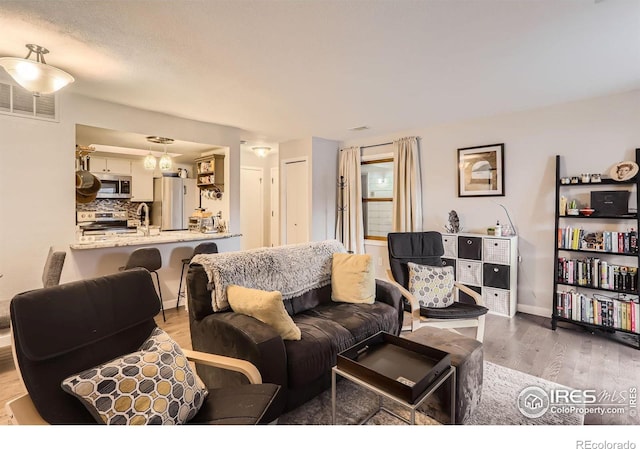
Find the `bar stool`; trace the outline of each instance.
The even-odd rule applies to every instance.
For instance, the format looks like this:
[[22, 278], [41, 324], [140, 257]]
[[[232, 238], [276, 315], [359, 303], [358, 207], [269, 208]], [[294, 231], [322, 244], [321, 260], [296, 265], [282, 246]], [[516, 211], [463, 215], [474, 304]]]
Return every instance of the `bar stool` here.
[[190, 258], [182, 259], [182, 268], [178, 294], [177, 301], [176, 310], [179, 306], [180, 298], [185, 296], [182, 292], [182, 282], [183, 280], [185, 267], [189, 265], [193, 257], [198, 254], [211, 254], [218, 253], [218, 249], [216, 243], [212, 242], [207, 242], [199, 244], [195, 247], [193, 252]]
[[59, 285], [62, 271], [66, 256], [66, 251], [55, 251], [53, 247], [50, 247], [43, 271], [42, 279], [43, 287], [49, 287]]
[[145, 268], [150, 272], [155, 274], [162, 313], [163, 317], [163, 321], [166, 321], [160, 284], [159, 279], [159, 275], [157, 271], [162, 267], [162, 260], [160, 251], [156, 248], [148, 247], [150, 248], [140, 248], [133, 251], [130, 255], [124, 267], [119, 267], [119, 271], [123, 271], [139, 267]]

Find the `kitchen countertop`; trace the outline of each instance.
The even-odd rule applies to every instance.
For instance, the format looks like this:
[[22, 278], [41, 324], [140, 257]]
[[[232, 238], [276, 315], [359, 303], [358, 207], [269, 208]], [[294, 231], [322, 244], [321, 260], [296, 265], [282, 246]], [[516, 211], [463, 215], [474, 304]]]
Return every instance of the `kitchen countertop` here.
[[184, 231], [164, 231], [157, 235], [145, 236], [125, 234], [86, 236], [82, 237], [83, 241], [77, 241], [69, 245], [71, 249], [78, 250], [119, 247], [145, 245], [180, 242], [191, 241], [219, 239], [223, 239], [242, 236], [241, 234], [221, 233], [214, 233], [208, 234], [196, 232]]

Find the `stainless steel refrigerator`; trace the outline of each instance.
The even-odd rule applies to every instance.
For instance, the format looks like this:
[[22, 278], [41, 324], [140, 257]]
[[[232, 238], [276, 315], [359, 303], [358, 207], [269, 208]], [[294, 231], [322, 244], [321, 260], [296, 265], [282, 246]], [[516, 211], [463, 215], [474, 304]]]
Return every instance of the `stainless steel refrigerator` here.
[[196, 184], [196, 180], [191, 178], [170, 177], [154, 178], [154, 193], [151, 216], [151, 225], [160, 226], [160, 231], [180, 230], [184, 230], [188, 229], [188, 219], [193, 213], [198, 206], [199, 193]]

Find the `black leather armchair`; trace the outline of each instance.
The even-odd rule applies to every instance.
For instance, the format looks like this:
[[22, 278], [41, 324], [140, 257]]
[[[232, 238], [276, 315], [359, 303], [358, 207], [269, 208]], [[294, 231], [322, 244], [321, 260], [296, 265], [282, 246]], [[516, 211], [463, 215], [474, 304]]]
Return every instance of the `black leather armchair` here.
[[442, 266], [441, 258], [444, 253], [441, 233], [434, 231], [427, 232], [400, 232], [388, 234], [388, 246], [390, 265], [388, 276], [390, 281], [397, 285], [402, 291], [407, 301], [408, 310], [411, 314], [411, 322], [408, 330], [414, 331], [423, 326], [428, 326], [451, 329], [467, 327], [476, 327], [476, 339], [482, 343], [484, 332], [485, 316], [488, 310], [483, 304], [482, 297], [476, 292], [456, 281], [453, 286], [457, 297], [459, 291], [465, 292], [471, 299], [470, 303], [457, 300], [449, 307], [435, 308], [422, 306], [416, 298], [409, 291], [409, 276], [408, 263], [412, 262], [419, 265]]
[[[149, 272], [145, 269], [137, 268], [115, 274], [22, 293], [12, 299], [10, 309], [15, 362], [27, 393], [7, 403], [7, 410], [11, 421], [16, 424], [96, 424], [96, 420], [79, 400], [61, 388], [61, 382], [67, 377], [136, 351], [157, 327], [154, 317], [160, 312], [160, 303]], [[264, 422], [267, 417], [279, 416], [272, 408], [280, 389], [278, 385], [262, 383], [262, 376], [255, 366], [247, 361], [181, 349], [187, 359], [203, 364], [241, 373], [248, 380], [249, 384], [215, 388], [208, 387], [208, 395], [198, 413], [187, 423], [204, 424], [255, 424]]]

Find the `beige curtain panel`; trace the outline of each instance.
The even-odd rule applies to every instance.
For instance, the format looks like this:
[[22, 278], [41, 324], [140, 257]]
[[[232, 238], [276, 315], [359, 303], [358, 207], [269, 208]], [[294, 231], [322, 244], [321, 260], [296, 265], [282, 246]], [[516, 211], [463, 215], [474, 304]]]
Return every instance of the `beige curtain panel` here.
[[422, 231], [422, 193], [419, 156], [419, 142], [418, 137], [406, 137], [393, 142], [394, 162], [393, 214], [392, 221], [394, 232], [409, 232]]
[[339, 163], [339, 179], [343, 184], [344, 188], [338, 188], [338, 216], [336, 232], [337, 238], [341, 240], [347, 250], [352, 251], [357, 254], [364, 254], [364, 225], [362, 203], [361, 168], [360, 167], [360, 147], [341, 148]]

